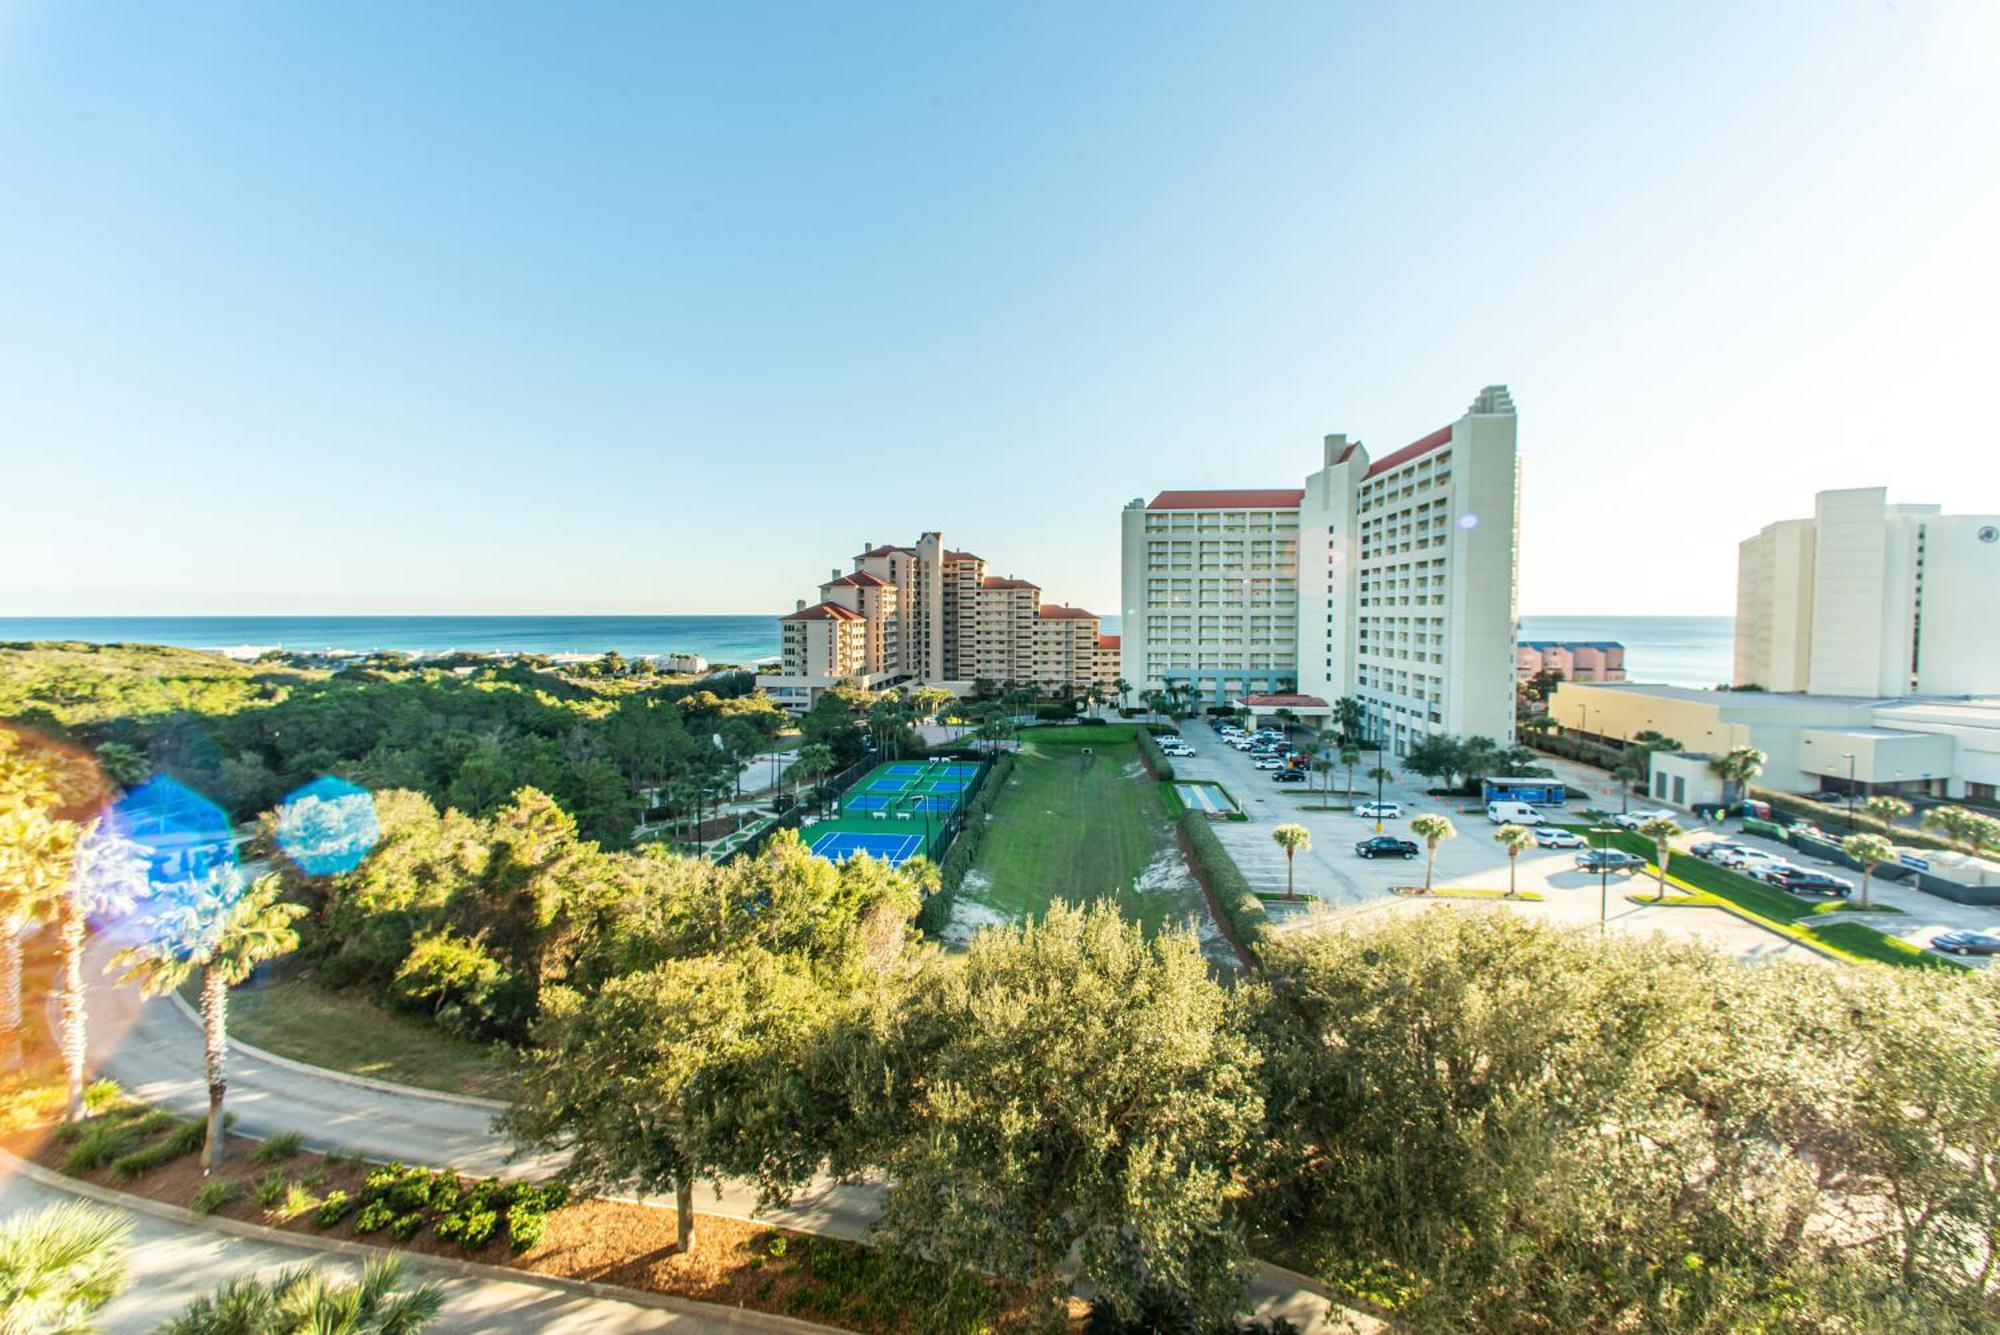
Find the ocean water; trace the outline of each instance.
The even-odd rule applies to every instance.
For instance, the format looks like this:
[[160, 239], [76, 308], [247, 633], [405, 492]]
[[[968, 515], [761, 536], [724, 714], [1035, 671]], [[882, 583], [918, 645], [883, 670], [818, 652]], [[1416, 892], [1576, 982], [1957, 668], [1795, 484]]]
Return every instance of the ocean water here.
[[71, 640], [100, 643], [150, 643], [209, 650], [272, 648], [310, 652], [332, 649], [424, 653], [448, 651], [598, 653], [614, 649], [627, 656], [682, 652], [699, 654], [714, 663], [749, 663], [779, 654], [777, 613], [745, 615], [671, 616], [182, 616], [151, 617], [0, 618], [0, 641]]
[[[598, 653], [614, 649], [623, 654], [698, 653], [712, 662], [747, 663], [778, 655], [778, 614], [688, 616], [225, 616], [0, 618], [0, 641], [73, 640], [101, 643], [155, 643], [209, 650], [277, 647], [295, 651], [354, 650]], [[1729, 617], [1542, 616], [1521, 618], [1522, 639], [1615, 640], [1625, 644], [1629, 679], [1708, 688], [1730, 679], [1733, 625]], [[1101, 617], [1104, 633], [1119, 633], [1119, 617]]]
[[1627, 680], [1708, 689], [1730, 681], [1733, 670], [1733, 621], [1732, 617], [1596, 616], [1525, 616], [1520, 619], [1520, 640], [1609, 640], [1624, 644]]

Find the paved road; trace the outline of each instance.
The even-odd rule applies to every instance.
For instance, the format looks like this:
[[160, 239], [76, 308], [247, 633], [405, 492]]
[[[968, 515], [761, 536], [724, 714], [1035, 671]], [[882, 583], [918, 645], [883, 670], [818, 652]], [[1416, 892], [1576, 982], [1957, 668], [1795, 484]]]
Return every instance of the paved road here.
[[[109, 1335], [135, 1335], [152, 1330], [196, 1296], [233, 1277], [310, 1263], [351, 1279], [360, 1276], [359, 1263], [306, 1248], [268, 1244], [132, 1212], [133, 1240], [129, 1286], [101, 1315], [100, 1328]], [[673, 1332], [677, 1335], [695, 1335], [739, 1329], [722, 1322], [609, 1300], [583, 1297], [524, 1284], [423, 1273], [423, 1257], [411, 1256], [415, 1277], [440, 1283], [447, 1294], [444, 1310], [431, 1330], [439, 1332], [560, 1331], [567, 1335], [624, 1335], [628, 1332]], [[69, 1195], [21, 1178], [0, 1178], [0, 1217], [69, 1199]]]
[[[507, 1138], [492, 1130], [492, 1110], [443, 1101], [414, 1091], [398, 1093], [358, 1086], [257, 1060], [232, 1050], [228, 1068], [228, 1108], [237, 1115], [237, 1128], [250, 1136], [297, 1130], [309, 1147], [357, 1152], [373, 1158], [452, 1166], [471, 1174], [547, 1172], [555, 1165], [547, 1159], [510, 1162]], [[85, 972], [90, 979], [91, 1055], [94, 1068], [146, 1101], [192, 1116], [206, 1111], [201, 1032], [188, 1016], [164, 998], [145, 1002], [136, 991], [106, 979], [101, 967], [116, 943], [95, 940]], [[880, 1211], [879, 1187], [825, 1183], [782, 1208], [759, 1211], [754, 1189], [726, 1182], [719, 1196], [706, 1185], [697, 1192], [698, 1209], [771, 1222], [806, 1231], [855, 1240], [865, 1239]], [[1283, 1316], [1310, 1333], [1334, 1329], [1323, 1321], [1324, 1300], [1276, 1276], [1262, 1275], [1253, 1290], [1259, 1316]]]

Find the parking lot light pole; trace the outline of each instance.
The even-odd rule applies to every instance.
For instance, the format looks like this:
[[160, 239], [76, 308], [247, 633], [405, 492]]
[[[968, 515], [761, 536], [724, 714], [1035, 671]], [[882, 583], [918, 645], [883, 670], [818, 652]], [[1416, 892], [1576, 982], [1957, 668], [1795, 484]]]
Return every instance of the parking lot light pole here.
[[1847, 826], [1850, 833], [1854, 832], [1856, 825], [1855, 814], [1856, 758], [1854, 753], [1843, 753], [1843, 757], [1848, 763], [1847, 820]]

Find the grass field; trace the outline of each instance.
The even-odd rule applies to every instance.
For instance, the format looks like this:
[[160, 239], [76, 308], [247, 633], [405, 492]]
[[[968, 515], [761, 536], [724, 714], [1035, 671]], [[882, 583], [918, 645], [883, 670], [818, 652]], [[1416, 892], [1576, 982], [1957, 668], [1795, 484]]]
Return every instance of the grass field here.
[[360, 997], [332, 991], [298, 975], [282, 975], [234, 990], [230, 997], [228, 1017], [230, 1037], [285, 1057], [358, 1075], [452, 1093], [503, 1098], [515, 1093], [506, 1051], [459, 1040], [416, 1018], [395, 1014]]
[[[1188, 872], [1175, 839], [1164, 786], [1145, 774], [1131, 724], [1027, 729], [1006, 784], [995, 797], [985, 838], [956, 897], [950, 935], [960, 940], [978, 926], [1040, 915], [1052, 900], [1115, 900], [1123, 912], [1150, 930], [1194, 916], [1204, 923], [1205, 945], [1215, 934], [1201, 890]], [[1210, 947], [1211, 958], [1230, 959], [1228, 947], [1218, 939]]]

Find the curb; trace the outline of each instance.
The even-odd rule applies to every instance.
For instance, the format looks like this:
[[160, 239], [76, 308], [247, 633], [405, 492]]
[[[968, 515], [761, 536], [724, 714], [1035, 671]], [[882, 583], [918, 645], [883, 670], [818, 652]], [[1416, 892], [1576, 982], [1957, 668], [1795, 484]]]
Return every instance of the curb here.
[[[503, 1100], [449, 1093], [348, 1073], [282, 1056], [230, 1037], [227, 1041], [228, 1047], [244, 1056], [304, 1075], [402, 1097], [419, 1098], [500, 1112], [512, 1106]], [[166, 993], [179, 1013], [198, 1029], [202, 1026], [199, 1015], [176, 989]]]
[[188, 1226], [260, 1242], [370, 1261], [399, 1257], [414, 1270], [426, 1270], [462, 1279], [510, 1283], [671, 1312], [737, 1329], [798, 1334], [828, 1332], [834, 1328], [746, 1308], [730, 1307], [591, 1281], [570, 1279], [425, 1253], [378, 1247], [337, 1238], [317, 1237], [221, 1217], [195, 1214], [192, 1210], [71, 1179], [0, 1148], [0, 1166], [46, 1187], [102, 1204]]

